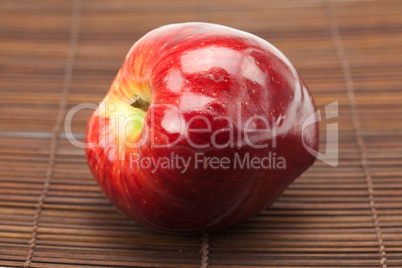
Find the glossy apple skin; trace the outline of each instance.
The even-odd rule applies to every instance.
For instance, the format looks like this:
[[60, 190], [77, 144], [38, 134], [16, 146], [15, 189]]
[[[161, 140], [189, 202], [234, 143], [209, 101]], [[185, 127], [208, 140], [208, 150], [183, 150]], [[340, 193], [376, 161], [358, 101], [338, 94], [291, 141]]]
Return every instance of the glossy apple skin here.
[[[151, 105], [145, 116], [142, 130], [125, 135], [132, 135], [131, 140], [137, 140], [151, 134], [143, 146], [130, 148], [124, 145], [108, 146], [103, 143], [108, 139], [117, 140], [121, 138], [114, 132], [107, 114], [95, 111], [89, 121], [86, 136], [87, 142], [96, 145], [85, 150], [90, 169], [107, 198], [121, 211], [138, 222], [155, 229], [171, 233], [192, 234], [217, 231], [233, 225], [254, 215], [274, 202], [287, 186], [313, 163], [315, 159], [304, 147], [303, 142], [314, 150], [318, 151], [318, 124], [314, 123], [305, 129], [302, 138], [302, 126], [306, 118], [315, 112], [315, 107], [311, 94], [287, 58], [279, 51], [266, 41], [248, 33], [219, 25], [204, 23], [170, 24], [150, 32], [133, 45], [126, 58], [123, 65], [104, 100], [106, 104], [116, 104], [117, 110], [114, 115], [129, 116], [133, 109], [127, 105], [131, 96], [137, 94], [150, 101]], [[206, 156], [228, 157], [233, 159], [236, 155], [243, 156], [248, 153], [252, 156], [263, 157], [272, 152], [286, 160], [286, 169], [235, 169], [195, 168], [193, 159], [184, 175], [177, 169], [159, 169], [154, 173], [148, 168], [136, 168], [129, 155], [135, 153], [139, 157], [156, 159], [164, 156], [169, 157], [171, 153], [187, 158], [194, 158], [194, 153], [202, 153]], [[188, 129], [178, 129], [178, 123], [187, 123], [196, 116], [202, 116], [210, 121], [212, 132], [227, 128], [229, 123], [224, 120], [213, 120], [222, 115], [230, 117], [235, 125], [233, 133], [235, 145], [216, 149], [213, 145], [203, 149], [195, 149], [185, 137], [190, 137], [193, 144], [207, 144], [211, 139], [211, 133], [195, 133], [193, 129], [205, 129], [205, 121], [194, 120]], [[274, 119], [279, 121], [275, 131], [276, 145], [273, 149], [273, 137], [257, 131], [250, 135], [256, 144], [270, 144], [268, 148], [260, 149], [245, 142], [244, 122], [256, 115], [266, 118], [270, 122]], [[165, 106], [155, 104], [170, 104], [183, 114], [182, 121], [173, 116]], [[229, 132], [223, 132], [215, 137], [221, 146], [230, 140]], [[174, 146], [160, 148], [154, 146], [167, 144], [173, 141], [178, 141]], [[260, 128], [256, 120], [255, 128]]]

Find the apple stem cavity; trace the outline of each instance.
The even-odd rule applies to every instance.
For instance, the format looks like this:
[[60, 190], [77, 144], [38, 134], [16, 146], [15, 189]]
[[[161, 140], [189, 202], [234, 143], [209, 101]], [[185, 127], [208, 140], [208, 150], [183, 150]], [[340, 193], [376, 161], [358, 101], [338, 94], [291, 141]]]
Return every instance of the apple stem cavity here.
[[131, 107], [138, 108], [144, 111], [145, 112], [147, 111], [149, 106], [149, 102], [148, 102], [144, 100], [139, 96], [138, 95], [134, 95], [130, 98], [129, 102]]

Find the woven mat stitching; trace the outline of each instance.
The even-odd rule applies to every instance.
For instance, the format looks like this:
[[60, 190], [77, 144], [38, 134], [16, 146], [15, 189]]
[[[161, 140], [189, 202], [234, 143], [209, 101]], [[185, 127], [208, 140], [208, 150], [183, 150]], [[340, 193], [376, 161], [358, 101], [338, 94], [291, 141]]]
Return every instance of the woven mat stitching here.
[[36, 243], [39, 221], [40, 215], [41, 217], [42, 208], [50, 186], [50, 181], [53, 174], [57, 148], [57, 143], [60, 130], [64, 117], [67, 104], [67, 98], [69, 94], [71, 86], [71, 82], [75, 58], [78, 42], [81, 11], [81, 0], [73, 0], [72, 7], [72, 12], [69, 47], [67, 53], [66, 65], [65, 69], [64, 80], [61, 93], [61, 99], [59, 105], [58, 112], [54, 126], [53, 125], [49, 156], [49, 162], [44, 183], [44, 187], [36, 205], [37, 209], [35, 213], [31, 235], [31, 238], [29, 242], [29, 249], [24, 266], [26, 268], [30, 267]]
[[327, 0], [324, 7], [329, 24], [332, 39], [342, 71], [346, 86], [351, 113], [354, 130], [359, 149], [359, 152], [361, 156], [361, 162], [368, 190], [369, 202], [374, 224], [379, 248], [380, 260], [380, 264], [383, 268], [387, 268], [386, 260], [386, 251], [384, 246], [380, 224], [378, 217], [373, 190], [372, 177], [369, 168], [368, 168], [366, 147], [363, 139], [361, 127], [359, 121], [355, 98], [355, 90], [350, 67], [344, 48], [341, 36], [331, 3]]

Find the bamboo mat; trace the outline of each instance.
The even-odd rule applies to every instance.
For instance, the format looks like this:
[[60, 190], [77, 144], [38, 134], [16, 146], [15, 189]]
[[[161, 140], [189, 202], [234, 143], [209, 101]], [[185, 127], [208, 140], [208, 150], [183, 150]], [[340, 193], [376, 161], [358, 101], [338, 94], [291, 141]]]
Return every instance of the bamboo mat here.
[[[388, 1], [248, 0], [190, 1], [178, 0], [167, 2], [159, 0], [137, 1], [80, 0], [66, 1], [36, 0], [0, 1], [0, 267], [95, 267], [397, 267], [402, 266], [402, 1]], [[339, 117], [321, 121], [321, 150], [325, 152], [326, 124], [339, 123], [339, 166], [334, 168], [320, 161], [293, 183], [272, 207], [245, 222], [223, 232], [202, 237], [177, 237], [150, 231], [117, 212], [103, 196], [87, 168], [84, 151], [69, 143], [64, 132], [64, 118], [67, 111], [79, 103], [98, 103], [104, 96], [131, 45], [147, 31], [164, 24], [187, 21], [210, 21], [249, 31], [270, 41], [288, 56], [309, 86], [321, 111], [331, 102], [339, 101]], [[88, 118], [92, 110], [77, 112], [73, 121], [73, 131], [77, 139], [83, 139]]]

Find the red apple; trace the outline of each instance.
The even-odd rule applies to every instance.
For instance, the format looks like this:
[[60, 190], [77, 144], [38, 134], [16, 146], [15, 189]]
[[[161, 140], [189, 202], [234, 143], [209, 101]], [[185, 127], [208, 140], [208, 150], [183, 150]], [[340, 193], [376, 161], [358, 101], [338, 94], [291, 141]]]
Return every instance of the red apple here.
[[90, 169], [107, 198], [121, 211], [138, 222], [158, 230], [176, 233], [199, 233], [216, 231], [235, 224], [248, 218], [270, 205], [284, 190], [288, 185], [314, 162], [315, 158], [306, 150], [305, 145], [316, 151], [318, 147], [318, 123], [313, 124], [302, 131], [303, 122], [316, 111], [311, 94], [288, 59], [277, 49], [265, 40], [248, 33], [220, 25], [205, 23], [184, 23], [164, 26], [150, 32], [133, 45], [104, 100], [89, 120], [86, 137], [87, 145], [86, 154]]

